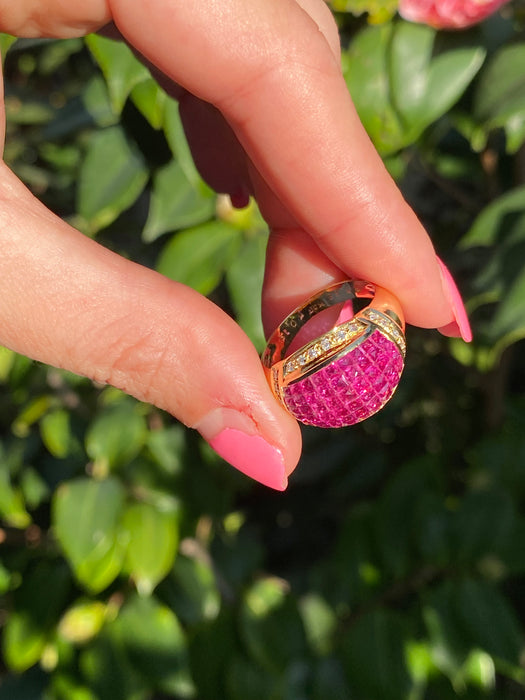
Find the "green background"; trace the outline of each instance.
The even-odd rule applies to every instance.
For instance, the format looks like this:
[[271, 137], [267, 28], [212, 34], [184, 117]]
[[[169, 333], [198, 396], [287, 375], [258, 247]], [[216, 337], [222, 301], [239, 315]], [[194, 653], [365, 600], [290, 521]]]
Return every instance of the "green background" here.
[[[334, 3], [343, 43], [343, 70], [361, 118], [381, 155], [461, 284], [476, 335], [471, 346], [426, 330], [408, 329], [409, 354], [403, 380], [392, 402], [378, 415], [359, 426], [338, 431], [304, 430], [305, 452], [285, 494], [274, 493], [233, 472], [199, 438], [166, 414], [114, 390], [0, 349], [0, 617], [2, 650], [0, 700], [218, 700], [381, 700], [516, 699], [525, 697], [524, 637], [525, 521], [525, 214], [525, 19], [518, 3], [471, 31], [446, 34], [391, 18], [395, 7], [359, 1]], [[46, 204], [84, 232], [117, 251], [205, 293], [236, 317], [260, 351], [264, 341], [258, 312], [267, 229], [254, 204], [239, 213], [201, 182], [186, 144], [177, 108], [124, 46], [93, 35], [84, 41], [16, 41], [4, 36], [7, 122], [6, 162]]]

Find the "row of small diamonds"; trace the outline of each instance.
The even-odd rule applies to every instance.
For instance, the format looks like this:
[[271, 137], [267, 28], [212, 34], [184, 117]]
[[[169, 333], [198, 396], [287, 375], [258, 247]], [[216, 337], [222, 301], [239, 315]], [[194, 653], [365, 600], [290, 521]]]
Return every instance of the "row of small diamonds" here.
[[339, 326], [333, 329], [289, 357], [283, 369], [283, 376], [284, 376], [313, 362], [326, 353], [331, 351], [342, 345], [347, 343], [362, 332], [367, 325], [356, 319]]
[[404, 357], [406, 353], [406, 342], [403, 334], [398, 325], [390, 318], [386, 315], [373, 309], [365, 309], [363, 312], [363, 316], [367, 318], [387, 334], [397, 345], [402, 353]]

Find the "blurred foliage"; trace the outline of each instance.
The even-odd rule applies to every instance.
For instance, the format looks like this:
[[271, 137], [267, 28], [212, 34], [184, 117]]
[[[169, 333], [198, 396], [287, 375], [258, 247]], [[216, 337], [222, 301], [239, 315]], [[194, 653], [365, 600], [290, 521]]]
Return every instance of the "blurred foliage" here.
[[[330, 432], [304, 429], [304, 457], [285, 494], [268, 492], [226, 467], [198, 437], [165, 414], [113, 390], [0, 349], [0, 614], [2, 653], [0, 700], [218, 700], [447, 700], [516, 699], [524, 696], [525, 470], [525, 369], [520, 361], [525, 330], [525, 33], [518, 6], [468, 32], [449, 34], [389, 18], [395, 9], [382, 3], [333, 2], [343, 42], [343, 70], [361, 118], [389, 168], [460, 281], [473, 320], [475, 341], [469, 346], [428, 331], [409, 330], [409, 358], [404, 378], [392, 404], [361, 426]], [[85, 233], [117, 251], [197, 289], [234, 314], [259, 349], [264, 342], [258, 310], [267, 230], [254, 204], [239, 212], [202, 182], [191, 159], [176, 106], [124, 46], [93, 35], [84, 41], [1, 40], [6, 56], [7, 162], [44, 202]], [[383, 25], [371, 26], [357, 16], [364, 12]]]

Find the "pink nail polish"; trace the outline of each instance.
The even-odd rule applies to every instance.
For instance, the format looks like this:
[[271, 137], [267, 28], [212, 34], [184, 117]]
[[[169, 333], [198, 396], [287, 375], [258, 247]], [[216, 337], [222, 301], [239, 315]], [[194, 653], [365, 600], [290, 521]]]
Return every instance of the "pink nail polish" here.
[[271, 445], [259, 435], [249, 435], [239, 430], [232, 428], [224, 428], [210, 443], [211, 447], [224, 459], [240, 471], [250, 477], [271, 488], [281, 491], [285, 490], [287, 486], [287, 479], [282, 452], [275, 447]]
[[287, 486], [287, 476], [283, 454], [280, 449], [270, 443], [262, 437], [252, 419], [247, 415], [234, 409], [226, 407], [219, 407], [212, 410], [200, 419], [198, 423], [193, 426], [222, 458], [244, 474], [271, 488], [281, 491], [285, 490]]
[[456, 337], [460, 337], [466, 342], [472, 342], [472, 333], [467, 314], [462, 299], [455, 282], [450, 272], [443, 262], [437, 256], [437, 261], [440, 268], [442, 284], [445, 294], [451, 306], [455, 320], [456, 321], [439, 329], [443, 334]]

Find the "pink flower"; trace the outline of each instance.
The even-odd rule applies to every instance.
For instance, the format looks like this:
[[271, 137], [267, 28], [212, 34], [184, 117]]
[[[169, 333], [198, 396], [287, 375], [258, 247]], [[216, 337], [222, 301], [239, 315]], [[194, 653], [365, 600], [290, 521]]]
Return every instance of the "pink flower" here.
[[405, 20], [426, 24], [438, 29], [456, 29], [468, 27], [480, 22], [506, 4], [510, 0], [400, 0], [399, 7], [399, 13]]

